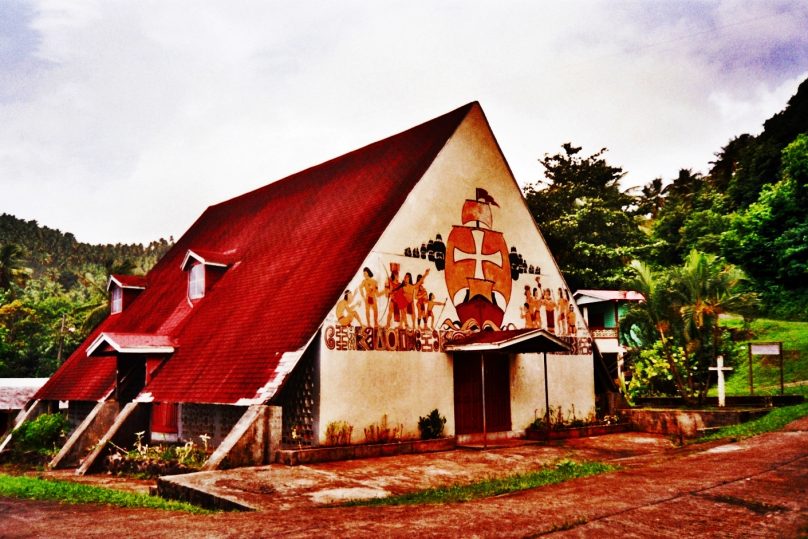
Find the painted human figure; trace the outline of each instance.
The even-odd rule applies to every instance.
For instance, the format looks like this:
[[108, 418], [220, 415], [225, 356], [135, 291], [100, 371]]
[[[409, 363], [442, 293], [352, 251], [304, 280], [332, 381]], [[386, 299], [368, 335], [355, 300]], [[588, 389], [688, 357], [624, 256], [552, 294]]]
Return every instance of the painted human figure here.
[[[428, 327], [435, 330], [435, 319], [433, 310], [435, 306], [442, 306], [446, 304], [446, 302], [441, 302], [435, 301], [434, 293], [429, 293], [428, 300], [425, 306], [426, 314], [424, 321], [425, 325], [424, 328]], [[429, 324], [427, 327], [427, 323]]]
[[367, 325], [371, 327], [371, 311], [373, 314], [372, 323], [372, 327], [378, 327], [378, 298], [380, 294], [377, 281], [373, 278], [373, 272], [366, 266], [363, 270], [364, 278], [359, 287], [360, 293], [365, 305], [366, 321]]
[[[525, 302], [520, 309], [520, 313], [521, 317], [524, 321], [525, 327], [527, 329], [535, 328], [536, 326], [533, 315], [531, 311], [529, 302]], [[527, 287], [529, 291], [529, 287]]]
[[405, 274], [404, 279], [393, 288], [390, 293], [390, 300], [396, 312], [395, 320], [398, 322], [399, 327], [408, 328], [409, 323], [408, 316], [412, 318], [414, 326], [415, 315], [413, 313], [412, 304], [414, 296], [414, 287], [412, 281], [412, 276], [409, 272]]
[[532, 318], [532, 327], [537, 328], [546, 328], [546, 317], [543, 309], [542, 308], [542, 299], [541, 295], [542, 289], [539, 275], [535, 279], [537, 286], [532, 289], [532, 295], [527, 285], [525, 289], [526, 300], [529, 305]]
[[339, 324], [343, 326], [349, 326], [355, 319], [360, 327], [362, 323], [356, 311], [357, 304], [353, 303], [354, 299], [354, 295], [351, 291], [347, 290], [344, 293], [343, 298], [336, 304], [336, 314]]
[[423, 285], [423, 280], [419, 274], [418, 279], [422, 284], [417, 287], [415, 294], [415, 304], [418, 320], [418, 325], [415, 327], [421, 327], [422, 323], [425, 330], [427, 327], [427, 307], [429, 300], [429, 295], [425, 287]]
[[426, 277], [430, 273], [427, 267], [423, 275], [419, 275], [416, 281], [413, 283], [411, 273], [407, 273], [402, 284], [404, 295], [403, 313], [404, 317], [404, 327], [407, 327], [406, 315], [410, 314], [413, 328], [418, 328], [417, 320], [418, 316], [417, 305], [415, 302], [418, 289], [422, 286]]
[[388, 298], [388, 301], [386, 327], [392, 327], [392, 322], [394, 319], [397, 323], [400, 319], [400, 313], [398, 304], [394, 299], [400, 288], [400, 284], [398, 280], [398, 269], [392, 269], [385, 286], [385, 294]]
[[576, 335], [577, 333], [576, 315], [573, 304], [569, 304], [568, 309], [567, 315], [567, 319], [568, 331], [570, 335]]
[[557, 304], [558, 320], [556, 326], [558, 335], [565, 335], [568, 333], [567, 320], [567, 316], [569, 303], [568, 296], [566, 300], [562, 289], [558, 287], [558, 299]]
[[555, 302], [550, 288], [545, 288], [542, 303], [543, 308], [544, 306], [546, 321], [546, 327], [548, 331], [555, 332], [555, 314], [556, 302]]
[[531, 310], [532, 310], [536, 327], [543, 329], [547, 329], [547, 321], [546, 310], [540, 288], [533, 288], [533, 294], [531, 300]]

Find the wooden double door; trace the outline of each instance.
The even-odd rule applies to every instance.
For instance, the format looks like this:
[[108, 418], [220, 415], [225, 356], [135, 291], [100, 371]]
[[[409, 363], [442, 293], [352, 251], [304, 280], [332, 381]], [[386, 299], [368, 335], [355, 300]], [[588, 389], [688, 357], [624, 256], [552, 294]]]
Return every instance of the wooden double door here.
[[457, 434], [468, 434], [486, 432], [502, 432], [511, 430], [509, 356], [504, 354], [457, 353], [454, 357], [454, 387], [455, 425]]

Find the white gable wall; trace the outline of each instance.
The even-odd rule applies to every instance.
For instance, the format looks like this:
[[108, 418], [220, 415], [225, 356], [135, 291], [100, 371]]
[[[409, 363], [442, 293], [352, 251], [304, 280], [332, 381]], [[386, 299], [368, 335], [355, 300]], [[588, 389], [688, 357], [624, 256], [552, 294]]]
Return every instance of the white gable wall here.
[[[376, 288], [382, 293], [394, 267], [398, 267], [401, 280], [409, 272], [414, 280], [424, 273], [423, 288], [445, 304], [431, 307], [435, 329], [424, 329], [423, 321], [415, 320], [419, 327], [416, 334], [410, 316], [405, 330], [400, 317], [387, 320], [396, 307], [388, 294], [372, 299], [378, 310], [377, 323], [362, 294], [364, 275], [361, 269], [347, 288], [351, 293], [350, 301], [340, 301], [324, 323], [320, 370], [319, 437], [322, 444], [327, 426], [331, 421], [346, 421], [354, 427], [353, 443], [363, 442], [363, 429], [387, 416], [388, 426], [403, 424], [406, 436], [418, 437], [417, 419], [436, 408], [447, 418], [446, 434], [454, 434], [454, 405], [452, 355], [439, 351], [440, 343], [450, 336], [445, 329], [462, 320], [449, 292], [446, 273], [429, 260], [405, 255], [405, 249], [419, 246], [440, 235], [449, 250], [449, 236], [461, 223], [461, 211], [466, 200], [475, 199], [477, 189], [484, 189], [498, 206], [491, 206], [492, 230], [501, 232], [509, 248], [514, 246], [527, 264], [541, 267], [540, 283], [556, 297], [559, 287], [570, 294], [553, 259], [540, 234], [479, 107], [475, 105], [424, 175], [363, 264], [372, 271]], [[584, 346], [577, 355], [547, 355], [551, 406], [561, 406], [568, 415], [574, 407], [577, 418], [594, 412], [594, 387], [591, 352]], [[542, 356], [533, 354], [511, 357], [511, 417], [513, 430], [522, 430], [544, 411], [544, 374]], [[537, 288], [536, 274], [522, 273], [513, 281], [499, 329], [521, 329], [527, 327], [524, 306], [526, 301], [524, 287]], [[589, 338], [580, 313], [576, 309], [577, 337], [582, 343]], [[400, 351], [415, 340], [429, 351]], [[505, 297], [500, 293], [496, 304], [503, 306]], [[406, 337], [395, 336], [408, 331]]]

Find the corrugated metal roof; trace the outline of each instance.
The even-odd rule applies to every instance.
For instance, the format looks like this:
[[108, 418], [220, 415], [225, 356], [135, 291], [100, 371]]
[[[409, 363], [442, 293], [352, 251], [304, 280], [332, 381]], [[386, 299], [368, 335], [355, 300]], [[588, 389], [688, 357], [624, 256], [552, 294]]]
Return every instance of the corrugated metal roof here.
[[48, 380], [48, 378], [0, 378], [0, 410], [21, 410], [30, 399]]
[[603, 301], [644, 301], [644, 297], [641, 293], [634, 291], [612, 290], [593, 290], [583, 289], [575, 291], [573, 295], [577, 304], [581, 305], [591, 303], [595, 303]]

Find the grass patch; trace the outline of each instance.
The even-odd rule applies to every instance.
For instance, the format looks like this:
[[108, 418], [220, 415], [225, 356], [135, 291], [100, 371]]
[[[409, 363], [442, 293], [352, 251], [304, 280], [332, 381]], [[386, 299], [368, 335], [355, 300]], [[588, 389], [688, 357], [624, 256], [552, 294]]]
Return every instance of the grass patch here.
[[428, 489], [384, 498], [376, 498], [364, 500], [353, 500], [341, 505], [358, 506], [375, 506], [454, 503], [463, 502], [515, 492], [560, 483], [574, 479], [615, 471], [619, 467], [597, 462], [584, 462], [580, 463], [568, 460], [564, 460], [553, 466], [536, 471], [499, 478], [492, 478], [464, 485], [453, 485]]
[[763, 417], [745, 423], [724, 427], [710, 434], [695, 440], [696, 443], [726, 438], [730, 438], [738, 440], [764, 433], [778, 430], [782, 428], [790, 422], [808, 415], [808, 403], [803, 403], [798, 405], [779, 408], [774, 409]]
[[[784, 357], [784, 381], [788, 383], [808, 380], [808, 322], [786, 321], [760, 318], [753, 320], [748, 329], [753, 333], [752, 341], [775, 342], [779, 341], [783, 343]], [[776, 361], [767, 360], [755, 355], [753, 367], [755, 394], [765, 395], [770, 394], [779, 394], [779, 383], [780, 375], [779, 366]], [[743, 351], [739, 364], [733, 365], [734, 369], [727, 380], [726, 389], [727, 395], [749, 395], [748, 379], [749, 368], [746, 350], [746, 341], [742, 341]], [[739, 315], [722, 319], [721, 326], [739, 329], [743, 327], [743, 320]], [[802, 394], [808, 396], [808, 386], [785, 387], [786, 394]], [[714, 387], [710, 393], [716, 395]]]
[[34, 500], [58, 501], [64, 503], [81, 503], [102, 504], [130, 508], [145, 508], [178, 511], [200, 514], [212, 512], [184, 502], [169, 501], [162, 498], [125, 492], [66, 481], [52, 480], [23, 476], [15, 476], [0, 474], [0, 496]]

